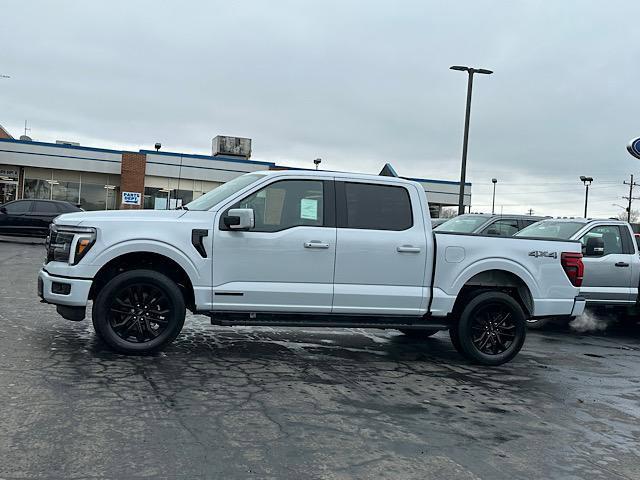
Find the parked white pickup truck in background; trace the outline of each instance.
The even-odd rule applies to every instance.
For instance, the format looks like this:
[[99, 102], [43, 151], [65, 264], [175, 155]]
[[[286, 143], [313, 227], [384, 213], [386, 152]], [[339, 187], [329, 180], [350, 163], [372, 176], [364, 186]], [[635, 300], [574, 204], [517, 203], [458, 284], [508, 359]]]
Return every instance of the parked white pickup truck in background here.
[[[626, 307], [637, 305], [640, 280], [640, 259], [632, 228], [627, 222], [609, 219], [598, 219], [564, 218], [562, 219], [547, 219], [527, 227], [515, 235], [531, 238], [550, 238], [567, 239], [579, 241], [582, 247], [584, 267], [584, 276], [580, 291], [581, 296], [585, 298], [588, 306]], [[529, 320], [529, 327], [541, 327], [550, 319], [538, 318]]]
[[51, 229], [46, 260], [37, 280], [42, 301], [58, 305], [58, 313], [71, 320], [83, 320], [88, 300], [93, 300], [92, 316], [97, 335], [112, 348], [125, 353], [142, 353], [157, 350], [171, 342], [182, 330], [186, 309], [209, 316], [216, 325], [246, 325], [393, 328], [423, 337], [448, 328], [455, 348], [472, 361], [493, 366], [513, 359], [524, 343], [527, 317], [582, 314], [586, 301], [578, 295], [582, 272], [581, 247], [578, 241], [544, 240], [432, 233], [426, 196], [419, 183], [393, 177], [330, 172], [274, 171], [245, 174], [207, 193], [180, 210], [164, 211], [132, 210], [69, 214], [58, 217]]

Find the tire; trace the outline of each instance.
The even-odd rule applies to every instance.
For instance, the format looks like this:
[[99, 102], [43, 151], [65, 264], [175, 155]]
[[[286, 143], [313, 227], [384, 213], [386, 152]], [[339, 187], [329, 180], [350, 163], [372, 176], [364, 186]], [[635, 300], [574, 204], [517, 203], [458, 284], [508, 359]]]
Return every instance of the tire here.
[[449, 328], [449, 333], [451, 341], [456, 351], [462, 355], [464, 355], [460, 341], [459, 336], [459, 331], [458, 324], [456, 323]]
[[475, 363], [491, 366], [500, 365], [509, 361], [515, 357], [522, 347], [526, 336], [526, 317], [519, 303], [508, 295], [501, 292], [484, 292], [471, 299], [462, 310], [458, 322], [451, 330], [452, 341], [457, 350], [465, 357]]
[[403, 334], [411, 339], [419, 340], [428, 338], [432, 336], [437, 333], [440, 329], [428, 329], [399, 329]]
[[186, 313], [184, 298], [178, 286], [165, 275], [151, 270], [133, 270], [116, 276], [108, 282], [100, 292], [94, 302], [92, 312], [92, 320], [97, 336], [113, 349], [121, 353], [130, 354], [145, 354], [157, 351], [173, 341], [178, 335], [183, 327]]

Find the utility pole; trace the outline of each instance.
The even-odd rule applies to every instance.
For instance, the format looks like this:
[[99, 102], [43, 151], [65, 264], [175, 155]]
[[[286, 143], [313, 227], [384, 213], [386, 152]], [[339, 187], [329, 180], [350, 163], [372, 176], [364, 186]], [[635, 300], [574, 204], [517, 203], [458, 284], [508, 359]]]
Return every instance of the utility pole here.
[[529, 216], [532, 216], [534, 211], [531, 207], [528, 211]]
[[634, 182], [634, 176], [632, 173], [630, 176], [630, 182], [628, 182], [624, 181], [623, 184], [628, 185], [629, 185], [629, 195], [628, 197], [624, 196], [621, 198], [629, 200], [628, 201], [627, 214], [627, 221], [630, 222], [631, 216], [632, 199], [638, 199], [638, 197], [633, 197], [633, 190], [634, 186], [639, 186], [639, 184]]

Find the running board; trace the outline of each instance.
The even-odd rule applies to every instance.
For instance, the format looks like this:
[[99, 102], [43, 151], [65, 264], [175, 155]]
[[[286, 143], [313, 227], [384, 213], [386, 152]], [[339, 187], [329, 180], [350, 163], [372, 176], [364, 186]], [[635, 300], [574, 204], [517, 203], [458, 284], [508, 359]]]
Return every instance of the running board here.
[[233, 312], [208, 312], [212, 325], [229, 326], [267, 326], [290, 327], [368, 328], [393, 329], [434, 329], [445, 330], [450, 328], [450, 324], [444, 319], [437, 321], [427, 317], [385, 316], [327, 314], [281, 313]]

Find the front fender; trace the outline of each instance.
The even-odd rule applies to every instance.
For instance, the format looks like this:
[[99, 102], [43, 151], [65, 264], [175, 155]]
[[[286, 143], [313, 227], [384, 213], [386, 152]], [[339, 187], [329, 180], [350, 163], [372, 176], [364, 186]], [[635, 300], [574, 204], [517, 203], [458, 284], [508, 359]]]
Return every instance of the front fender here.
[[112, 260], [123, 255], [138, 252], [142, 253], [147, 252], [162, 255], [174, 261], [183, 268], [194, 286], [203, 284], [203, 280], [200, 276], [198, 268], [188, 256], [174, 246], [162, 241], [145, 239], [143, 240], [129, 240], [111, 245], [100, 252], [97, 256], [92, 259], [91, 265], [102, 267]]

